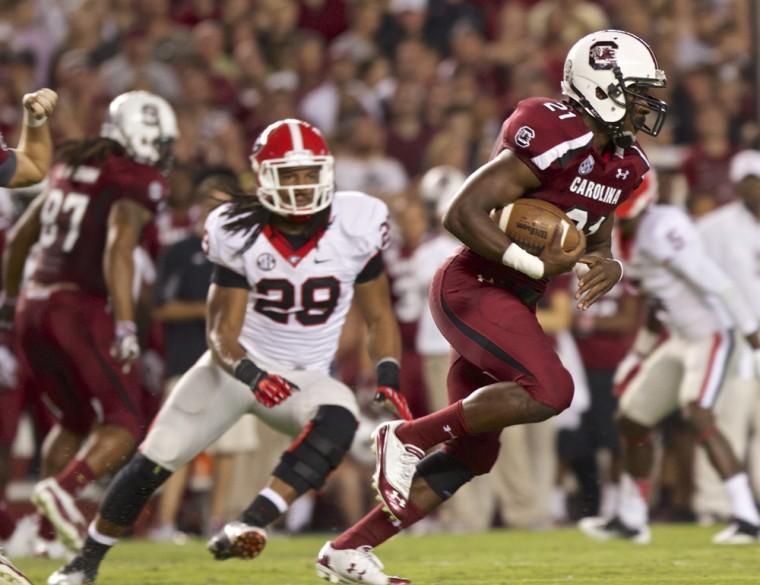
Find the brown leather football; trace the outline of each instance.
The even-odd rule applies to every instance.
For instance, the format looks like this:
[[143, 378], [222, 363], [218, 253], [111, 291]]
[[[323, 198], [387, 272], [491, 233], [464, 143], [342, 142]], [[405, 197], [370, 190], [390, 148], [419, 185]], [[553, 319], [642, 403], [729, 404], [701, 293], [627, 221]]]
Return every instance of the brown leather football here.
[[562, 246], [565, 251], [571, 251], [577, 246], [581, 237], [574, 222], [562, 211], [554, 205], [543, 200], [526, 198], [520, 198], [513, 203], [500, 209], [493, 209], [490, 215], [500, 229], [506, 233], [511, 240], [532, 254], [538, 256], [552, 240], [555, 230], [562, 229]]

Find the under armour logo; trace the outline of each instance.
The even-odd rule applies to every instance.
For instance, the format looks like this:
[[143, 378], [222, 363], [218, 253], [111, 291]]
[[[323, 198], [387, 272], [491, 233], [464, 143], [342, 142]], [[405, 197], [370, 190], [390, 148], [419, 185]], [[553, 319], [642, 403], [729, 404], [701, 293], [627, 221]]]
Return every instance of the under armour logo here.
[[405, 499], [401, 495], [397, 490], [391, 490], [387, 495], [387, 499], [396, 506], [400, 508], [405, 508], [407, 503]]
[[616, 172], [616, 177], [617, 179], [626, 180], [630, 172], [628, 169], [622, 169], [618, 168]]
[[485, 283], [490, 284], [494, 284], [494, 279], [485, 277], [483, 275], [479, 274], [478, 273], [477, 278], [478, 282], [482, 284]]
[[449, 434], [452, 438], [456, 438], [454, 434], [450, 425], [444, 425], [443, 427], [443, 431]]

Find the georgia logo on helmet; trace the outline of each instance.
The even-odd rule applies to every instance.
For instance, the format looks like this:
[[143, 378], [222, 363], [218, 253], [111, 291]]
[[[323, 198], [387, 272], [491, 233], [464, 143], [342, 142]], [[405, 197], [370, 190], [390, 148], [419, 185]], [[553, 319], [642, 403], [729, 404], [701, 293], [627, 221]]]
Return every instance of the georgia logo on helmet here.
[[176, 116], [171, 106], [164, 98], [146, 91], [129, 91], [114, 98], [109, 105], [107, 117], [101, 128], [100, 136], [117, 141], [125, 148], [129, 157], [142, 164], [160, 167], [165, 171], [169, 169], [171, 162], [171, 146], [178, 136], [178, 128]]
[[[666, 103], [645, 93], [650, 88], [662, 88], [666, 86], [666, 75], [659, 67], [655, 55], [647, 43], [631, 33], [617, 30], [603, 30], [588, 35], [580, 39], [569, 51], [565, 61], [563, 80], [561, 84], [562, 93], [580, 106], [590, 115], [605, 125], [616, 139], [626, 134], [623, 128], [626, 115], [631, 114], [635, 129], [654, 136], [660, 133], [665, 120], [668, 108]], [[639, 113], [642, 108], [656, 115], [650, 124], [647, 116]]]
[[616, 218], [620, 220], [631, 220], [637, 217], [658, 199], [658, 184], [656, 172], [651, 168], [643, 177], [641, 182], [631, 195], [621, 204], [616, 208], [615, 213]]
[[[253, 170], [257, 177], [257, 195], [262, 205], [272, 212], [286, 217], [307, 218], [331, 206], [334, 194], [334, 159], [320, 131], [315, 127], [301, 120], [291, 118], [278, 121], [270, 125], [260, 134], [255, 143], [250, 158]], [[280, 179], [280, 170], [295, 168], [316, 167], [320, 170], [318, 182], [293, 185], [282, 185]], [[304, 203], [298, 203], [297, 193], [302, 200], [304, 192], [311, 192], [311, 199]]]

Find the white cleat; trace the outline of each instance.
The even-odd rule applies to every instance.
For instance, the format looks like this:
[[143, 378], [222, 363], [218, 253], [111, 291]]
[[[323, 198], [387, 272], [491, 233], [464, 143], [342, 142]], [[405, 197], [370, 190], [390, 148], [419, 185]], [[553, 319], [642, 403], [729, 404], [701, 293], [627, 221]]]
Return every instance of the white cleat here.
[[225, 560], [231, 558], [237, 558], [248, 560], [255, 558], [263, 551], [267, 542], [267, 532], [263, 528], [252, 526], [240, 521], [234, 521], [227, 524], [207, 542], [207, 548], [212, 554], [216, 560]]
[[27, 557], [35, 556], [36, 541], [39, 528], [39, 516], [35, 514], [30, 514], [22, 518], [17, 522], [13, 533], [10, 538], [6, 541], [4, 548], [7, 555], [12, 558]]
[[88, 578], [83, 571], [77, 571], [69, 573], [65, 573], [63, 569], [59, 569], [48, 578], [47, 585], [93, 585], [95, 581]]
[[333, 548], [331, 542], [327, 542], [320, 551], [316, 563], [316, 571], [318, 576], [327, 581], [338, 584], [351, 584], [358, 583], [366, 585], [407, 585], [412, 581], [400, 577], [390, 576], [383, 573], [383, 565], [369, 546], [352, 549], [338, 550]]
[[0, 554], [0, 584], [5, 585], [32, 585], [31, 581], [19, 570], [2, 554]]
[[31, 497], [32, 502], [36, 507], [40, 514], [46, 517], [54, 527], [58, 538], [70, 550], [76, 552], [80, 550], [84, 541], [83, 536], [86, 531], [86, 521], [76, 504], [73, 497], [64, 490], [60, 486], [54, 478], [48, 478], [36, 484]]
[[633, 528], [624, 524], [620, 518], [616, 516], [610, 519], [601, 517], [588, 517], [581, 519], [578, 523], [578, 527], [586, 536], [599, 541], [624, 540], [636, 544], [649, 544], [651, 541], [651, 533], [649, 527], [645, 525], [643, 528]]
[[425, 455], [424, 451], [417, 446], [403, 443], [396, 435], [395, 429], [405, 421], [392, 421], [381, 424], [372, 434], [373, 445], [376, 455], [376, 465], [373, 477], [373, 485], [386, 510], [398, 521], [403, 520], [407, 508], [411, 486], [418, 464]]
[[739, 545], [756, 544], [758, 541], [759, 527], [742, 520], [737, 519], [726, 528], [712, 537], [713, 544], [732, 545]]

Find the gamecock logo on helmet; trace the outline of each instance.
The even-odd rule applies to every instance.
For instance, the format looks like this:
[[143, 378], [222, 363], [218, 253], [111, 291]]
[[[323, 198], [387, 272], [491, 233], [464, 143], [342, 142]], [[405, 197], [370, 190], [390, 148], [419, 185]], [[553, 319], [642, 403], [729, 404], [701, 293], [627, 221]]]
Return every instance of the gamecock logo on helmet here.
[[589, 63], [592, 68], [596, 70], [611, 70], [617, 65], [617, 53], [618, 45], [611, 41], [602, 41], [590, 46]]

